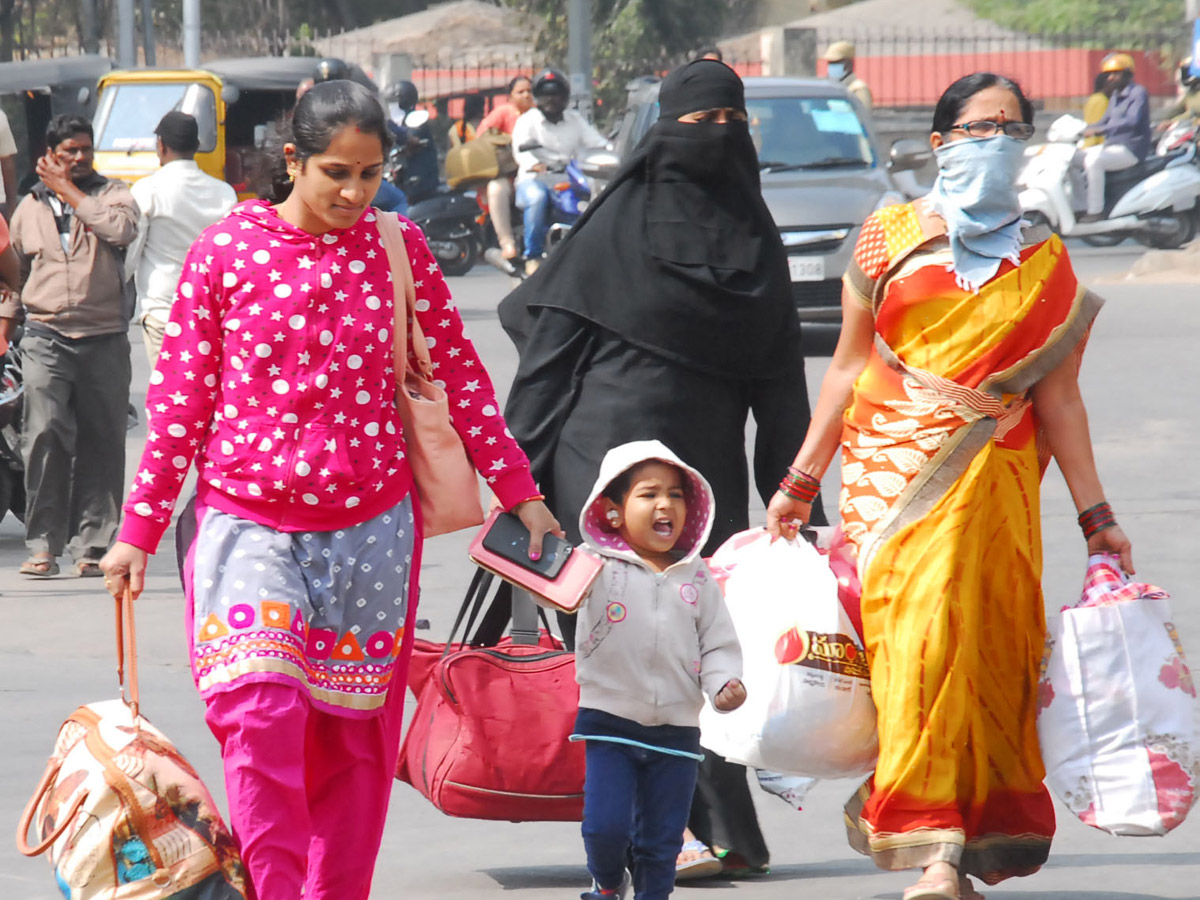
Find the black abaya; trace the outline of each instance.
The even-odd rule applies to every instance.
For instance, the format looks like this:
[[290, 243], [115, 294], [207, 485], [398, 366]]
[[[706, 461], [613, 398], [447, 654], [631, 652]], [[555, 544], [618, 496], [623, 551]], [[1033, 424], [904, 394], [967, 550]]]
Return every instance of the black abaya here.
[[[658, 123], [606, 191], [540, 271], [501, 303], [500, 319], [521, 357], [504, 416], [531, 461], [534, 476], [570, 539], [579, 542], [578, 519], [606, 451], [630, 440], [659, 439], [706, 477], [716, 494], [716, 518], [704, 555], [747, 526], [750, 474], [745, 451], [747, 416], [756, 418], [753, 482], [764, 504], [768, 502], [808, 430], [809, 412], [799, 325], [792, 302], [785, 250], [759, 192], [757, 160], [744, 123], [725, 125], [676, 123], [681, 112], [722, 107], [744, 108], [740, 79], [721, 63], [699, 60], [670, 75], [659, 96], [667, 119]], [[699, 839], [737, 851], [751, 867], [766, 865], [768, 857], [743, 768], [706, 751], [689, 825]], [[562, 631], [573, 638], [573, 620]], [[818, 504], [813, 519], [825, 522]]]

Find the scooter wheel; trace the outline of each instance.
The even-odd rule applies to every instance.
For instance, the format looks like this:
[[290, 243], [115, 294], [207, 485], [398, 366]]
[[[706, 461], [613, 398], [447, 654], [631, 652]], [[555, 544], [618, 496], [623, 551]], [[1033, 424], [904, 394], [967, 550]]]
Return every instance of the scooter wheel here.
[[475, 265], [478, 253], [476, 242], [469, 238], [453, 241], [458, 253], [452, 258], [437, 258], [444, 274], [448, 276], [461, 276], [467, 274]]
[[1197, 228], [1195, 216], [1192, 211], [1182, 213], [1176, 213], [1170, 216], [1175, 222], [1175, 228], [1169, 232], [1151, 232], [1143, 235], [1140, 232], [1137, 239], [1145, 245], [1155, 249], [1168, 250], [1178, 249], [1189, 242], [1195, 237]]
[[1091, 246], [1105, 248], [1116, 246], [1122, 242], [1127, 235], [1123, 233], [1111, 233], [1109, 234], [1098, 234], [1083, 236], [1082, 239], [1085, 243]]

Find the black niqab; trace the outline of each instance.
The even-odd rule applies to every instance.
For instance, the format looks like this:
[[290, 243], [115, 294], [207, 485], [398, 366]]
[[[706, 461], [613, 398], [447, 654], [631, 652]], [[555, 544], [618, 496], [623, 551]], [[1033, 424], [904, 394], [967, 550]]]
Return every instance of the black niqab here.
[[761, 197], [756, 153], [746, 123], [678, 123], [684, 113], [723, 107], [744, 109], [743, 85], [732, 69], [714, 60], [697, 60], [675, 71], [664, 81], [660, 93], [661, 116], [607, 188], [540, 270], [500, 304], [500, 321], [516, 341], [529, 330], [528, 316], [540, 306], [574, 313], [640, 347], [697, 370], [738, 378], [764, 378], [779, 372], [799, 326], [793, 307], [786, 255], [775, 224]]

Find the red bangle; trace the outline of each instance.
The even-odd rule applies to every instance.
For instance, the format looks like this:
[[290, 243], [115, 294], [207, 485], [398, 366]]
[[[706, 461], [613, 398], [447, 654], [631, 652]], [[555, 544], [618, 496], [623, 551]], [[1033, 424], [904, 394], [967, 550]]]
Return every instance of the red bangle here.
[[790, 498], [799, 502], [810, 504], [814, 501], [820, 490], [820, 482], [817, 478], [794, 467], [789, 467], [788, 471], [780, 483], [779, 490]]
[[1106, 529], [1113, 527], [1117, 524], [1112, 508], [1107, 502], [1102, 502], [1082, 511], [1078, 516], [1078, 521], [1086, 540]]

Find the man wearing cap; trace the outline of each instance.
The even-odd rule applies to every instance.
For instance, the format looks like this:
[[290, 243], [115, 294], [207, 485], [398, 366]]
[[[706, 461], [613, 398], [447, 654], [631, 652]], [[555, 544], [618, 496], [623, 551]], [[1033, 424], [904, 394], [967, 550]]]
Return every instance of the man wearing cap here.
[[152, 367], [156, 364], [185, 257], [192, 244], [202, 231], [223, 217], [238, 200], [232, 186], [201, 171], [193, 158], [200, 146], [197, 121], [193, 116], [174, 109], [166, 114], [155, 129], [157, 153], [161, 166], [159, 170], [135, 183], [131, 189], [140, 210], [137, 237], [129, 251], [126, 262], [126, 273], [134, 277], [140, 308], [146, 353]]
[[[127, 185], [98, 175], [93, 166], [93, 129], [87, 118], [61, 114], [50, 121], [46, 131], [46, 153], [36, 162], [37, 183], [18, 205], [11, 224], [12, 242], [21, 261], [24, 283], [19, 301], [25, 311], [25, 332], [21, 345], [24, 380], [24, 454], [26, 494], [26, 542], [30, 555], [20, 569], [23, 574], [42, 577], [58, 574], [57, 556], [70, 549], [80, 576], [101, 576], [98, 564], [116, 533], [125, 485], [125, 438], [131, 369], [128, 331], [133, 299], [125, 294], [124, 251], [136, 235], [138, 209]], [[0, 333], [7, 337], [20, 311], [0, 302]]]
[[1084, 152], [1083, 163], [1087, 181], [1087, 212], [1078, 219], [1080, 223], [1101, 220], [1104, 216], [1106, 173], [1134, 167], [1150, 153], [1152, 138], [1148, 90], [1134, 81], [1134, 59], [1124, 52], [1106, 55], [1102, 63], [1102, 73], [1106, 74], [1111, 99], [1102, 118], [1083, 132], [1085, 136], [1104, 136], [1104, 144], [1087, 148]]
[[843, 84], [851, 95], [858, 99], [866, 111], [871, 112], [873, 105], [872, 94], [866, 82], [854, 74], [855, 46], [850, 41], [842, 40], [831, 44], [823, 57], [827, 63], [827, 77], [831, 80]]

